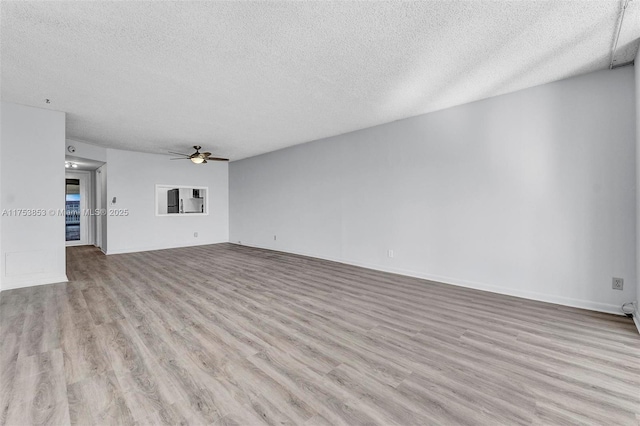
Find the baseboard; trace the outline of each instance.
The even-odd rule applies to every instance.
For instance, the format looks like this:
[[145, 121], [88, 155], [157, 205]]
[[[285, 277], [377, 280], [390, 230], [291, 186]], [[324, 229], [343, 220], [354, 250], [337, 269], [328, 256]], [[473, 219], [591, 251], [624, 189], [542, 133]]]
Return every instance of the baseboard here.
[[195, 244], [164, 245], [152, 246], [130, 248], [118, 249], [112, 249], [108, 248], [106, 252], [103, 250], [106, 255], [110, 255], [132, 253], [140, 252], [161, 250], [179, 248], [192, 247], [208, 245], [224, 243], [228, 243], [228, 240], [219, 240], [221, 241], [206, 242]]
[[65, 273], [65, 275], [58, 275], [48, 276], [40, 278], [27, 280], [22, 280], [17, 282], [9, 283], [3, 283], [0, 291], [10, 290], [23, 288], [35, 286], [45, 285], [57, 283], [68, 282], [68, 278]]
[[450, 277], [429, 274], [398, 268], [394, 268], [344, 259], [331, 258], [303, 252], [289, 251], [280, 250], [269, 247], [244, 243], [240, 244], [231, 242], [233, 244], [299, 255], [321, 259], [374, 270], [402, 275], [452, 285], [500, 294], [566, 306], [613, 314], [619, 315], [623, 315], [621, 307], [617, 305], [585, 300], [569, 298], [555, 295], [526, 291], [510, 289], [510, 288], [491, 285], [484, 283], [463, 280]]
[[640, 333], [640, 309], [639, 304], [640, 306], [640, 300], [635, 303], [635, 311], [633, 315], [633, 320], [639, 333]]

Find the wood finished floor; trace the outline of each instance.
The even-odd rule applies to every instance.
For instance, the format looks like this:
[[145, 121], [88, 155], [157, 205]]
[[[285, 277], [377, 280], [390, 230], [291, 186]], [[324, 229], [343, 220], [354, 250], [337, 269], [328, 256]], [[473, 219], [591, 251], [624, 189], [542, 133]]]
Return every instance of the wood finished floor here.
[[640, 422], [640, 339], [630, 319], [423, 281], [309, 258], [227, 244], [108, 256], [91, 247], [67, 248], [69, 283], [2, 292], [0, 302], [1, 347], [0, 351], [1, 423], [9, 425], [46, 424], [189, 424], [240, 425], [279, 424], [319, 425], [342, 424], [420, 425], [437, 424], [569, 424], [636, 425]]

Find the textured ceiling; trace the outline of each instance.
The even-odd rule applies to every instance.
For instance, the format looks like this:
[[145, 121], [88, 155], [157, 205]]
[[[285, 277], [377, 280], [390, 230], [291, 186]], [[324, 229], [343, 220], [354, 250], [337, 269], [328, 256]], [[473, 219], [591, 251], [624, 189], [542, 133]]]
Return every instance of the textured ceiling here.
[[[622, 1], [551, 1], [291, 2], [1, 2], [1, 92], [3, 100], [67, 112], [67, 137], [115, 148], [155, 152], [174, 150], [189, 152], [196, 143], [217, 155], [238, 159], [313, 140], [376, 125], [593, 71], [607, 69]], [[617, 61], [632, 60], [640, 33], [640, 0], [630, 1], [620, 38]]]

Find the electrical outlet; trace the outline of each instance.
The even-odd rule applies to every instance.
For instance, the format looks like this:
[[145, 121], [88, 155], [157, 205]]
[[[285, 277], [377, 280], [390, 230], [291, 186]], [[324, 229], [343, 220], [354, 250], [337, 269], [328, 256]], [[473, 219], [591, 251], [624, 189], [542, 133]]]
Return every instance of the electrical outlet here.
[[194, 232], [194, 237], [198, 238], [196, 237], [198, 237], [198, 232]]
[[612, 280], [612, 289], [617, 290], [623, 290], [623, 287], [624, 281], [622, 278], [618, 278], [614, 277]]
[[393, 258], [394, 256], [394, 251], [392, 250], [388, 250], [388, 256], [389, 258]]

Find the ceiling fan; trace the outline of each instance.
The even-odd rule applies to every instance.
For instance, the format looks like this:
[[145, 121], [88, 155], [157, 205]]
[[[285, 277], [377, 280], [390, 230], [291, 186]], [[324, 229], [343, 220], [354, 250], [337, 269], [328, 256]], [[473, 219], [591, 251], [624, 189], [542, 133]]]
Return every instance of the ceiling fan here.
[[214, 161], [230, 161], [225, 158], [215, 157], [211, 157], [211, 153], [209, 152], [200, 153], [201, 146], [192, 146], [197, 151], [191, 155], [180, 153], [168, 151], [171, 154], [179, 155], [183, 157], [177, 158], [171, 158], [171, 160], [190, 159], [193, 163], [198, 164], [202, 164], [207, 163], [207, 160]]

